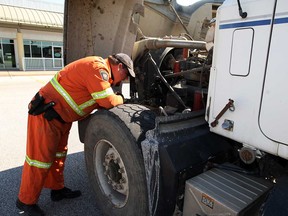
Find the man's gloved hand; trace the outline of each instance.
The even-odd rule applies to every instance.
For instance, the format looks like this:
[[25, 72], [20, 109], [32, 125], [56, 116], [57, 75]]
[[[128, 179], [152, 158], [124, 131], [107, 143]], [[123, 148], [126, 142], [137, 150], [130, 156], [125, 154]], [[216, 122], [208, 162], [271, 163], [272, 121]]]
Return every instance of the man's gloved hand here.
[[39, 108], [43, 106], [44, 104], [44, 98], [40, 94], [38, 91], [31, 101], [28, 106], [28, 111], [29, 109], [28, 113], [32, 115], [37, 115], [41, 114], [39, 112]]
[[115, 94], [121, 96], [123, 100], [123, 102], [124, 104], [126, 100], [125, 99], [122, 93], [120, 92], [115, 92]]

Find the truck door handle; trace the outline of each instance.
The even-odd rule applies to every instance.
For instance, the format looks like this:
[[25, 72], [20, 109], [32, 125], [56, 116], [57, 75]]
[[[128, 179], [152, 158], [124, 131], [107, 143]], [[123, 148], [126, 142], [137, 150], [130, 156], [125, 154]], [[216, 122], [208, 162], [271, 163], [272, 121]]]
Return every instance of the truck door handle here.
[[221, 111], [216, 117], [214, 121], [210, 124], [213, 128], [214, 127], [218, 124], [218, 121], [228, 109], [232, 111], [236, 110], [235, 109], [234, 105], [234, 101], [231, 99], [229, 99], [229, 101]]

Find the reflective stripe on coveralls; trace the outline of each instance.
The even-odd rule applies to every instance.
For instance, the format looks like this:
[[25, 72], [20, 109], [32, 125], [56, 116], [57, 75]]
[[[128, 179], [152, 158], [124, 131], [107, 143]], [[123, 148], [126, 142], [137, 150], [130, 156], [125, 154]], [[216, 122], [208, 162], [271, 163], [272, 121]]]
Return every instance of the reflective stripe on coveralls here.
[[56, 158], [62, 158], [66, 157], [67, 153], [66, 151], [64, 152], [57, 152], [56, 154]]
[[78, 106], [74, 100], [73, 99], [61, 85], [58, 81], [57, 79], [58, 75], [58, 72], [51, 80], [50, 82], [57, 92], [64, 98], [67, 103], [74, 111], [76, 113], [80, 116], [84, 116], [87, 114], [82, 110], [96, 103], [95, 100], [96, 99], [102, 99], [114, 94], [113, 89], [110, 87], [104, 90], [99, 92], [95, 92], [91, 94], [93, 99], [89, 100]]
[[[38, 168], [50, 169], [49, 168], [51, 167], [52, 163], [47, 163], [35, 160], [30, 159], [26, 154], [26, 160], [25, 158], [26, 162], [30, 165], [28, 166], [34, 166]], [[56, 158], [62, 158], [66, 157], [67, 153], [66, 151], [64, 152], [57, 152], [56, 154]]]
[[107, 97], [113, 94], [114, 94], [113, 89], [110, 87], [102, 91], [98, 92], [96, 92], [92, 93], [93, 100], [94, 99], [102, 99]]
[[26, 154], [26, 161], [29, 166], [33, 166], [39, 168], [49, 169], [51, 167], [52, 163], [48, 163], [42, 162], [35, 160], [30, 159]]

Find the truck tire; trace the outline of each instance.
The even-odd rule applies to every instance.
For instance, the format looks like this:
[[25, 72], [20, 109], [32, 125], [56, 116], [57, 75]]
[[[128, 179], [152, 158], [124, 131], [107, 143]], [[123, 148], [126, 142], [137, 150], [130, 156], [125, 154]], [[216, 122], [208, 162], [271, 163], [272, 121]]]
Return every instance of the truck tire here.
[[85, 145], [84, 150], [87, 170], [90, 182], [95, 192], [97, 204], [105, 215], [114, 216], [114, 215], [121, 216], [135, 216], [148, 215], [148, 200], [146, 180], [144, 164], [140, 146], [141, 141], [145, 138], [145, 134], [147, 130], [154, 128], [154, 123], [155, 117], [150, 110], [142, 106], [130, 104], [124, 104], [119, 106], [115, 107], [110, 110], [100, 110], [95, 113], [89, 123], [85, 136]]

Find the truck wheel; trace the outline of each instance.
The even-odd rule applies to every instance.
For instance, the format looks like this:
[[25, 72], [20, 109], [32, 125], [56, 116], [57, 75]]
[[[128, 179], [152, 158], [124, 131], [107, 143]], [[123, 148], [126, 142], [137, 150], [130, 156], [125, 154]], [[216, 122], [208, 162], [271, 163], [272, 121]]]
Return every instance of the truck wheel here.
[[154, 127], [154, 121], [155, 117], [151, 111], [142, 106], [129, 104], [123, 104], [108, 111], [104, 110], [97, 111], [93, 116], [89, 123], [85, 137], [85, 159], [89, 178], [96, 195], [97, 204], [105, 215], [113, 216], [114, 215], [120, 216], [139, 215], [148, 215], [148, 200], [145, 171], [140, 145], [141, 142], [145, 136], [145, 132]]

